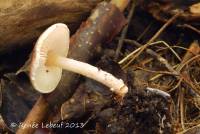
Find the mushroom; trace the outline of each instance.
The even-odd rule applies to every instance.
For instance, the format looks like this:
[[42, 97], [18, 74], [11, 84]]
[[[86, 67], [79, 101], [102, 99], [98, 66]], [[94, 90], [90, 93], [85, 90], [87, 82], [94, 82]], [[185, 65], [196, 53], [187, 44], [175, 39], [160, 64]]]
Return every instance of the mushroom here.
[[32, 54], [30, 66], [30, 71], [29, 76], [32, 84], [34, 88], [38, 91], [42, 93], [49, 93], [53, 91], [55, 89], [59, 82], [61, 78], [62, 73], [62, 69], [65, 69], [72, 72], [80, 74], [87, 77], [95, 80], [109, 87], [111, 89], [110, 90], [123, 97], [128, 91], [127, 87], [121, 79], [118, 79], [111, 74], [100, 69], [87, 63], [68, 58], [66, 58], [69, 48], [69, 39], [70, 33], [68, 28], [66, 24], [58, 23], [51, 26], [41, 35], [37, 41]]

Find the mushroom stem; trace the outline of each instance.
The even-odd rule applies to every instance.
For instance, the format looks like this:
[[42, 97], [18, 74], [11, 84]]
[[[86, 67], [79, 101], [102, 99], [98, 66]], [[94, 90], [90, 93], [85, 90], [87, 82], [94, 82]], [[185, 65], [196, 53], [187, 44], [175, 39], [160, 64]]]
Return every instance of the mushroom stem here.
[[49, 66], [54, 66], [59, 67], [72, 72], [80, 74], [87, 77], [95, 80], [109, 87], [110, 89], [110, 90], [123, 97], [128, 91], [128, 88], [124, 83], [122, 79], [118, 79], [111, 74], [100, 69], [87, 63], [86, 63], [68, 58], [63, 57], [49, 52], [46, 65]]

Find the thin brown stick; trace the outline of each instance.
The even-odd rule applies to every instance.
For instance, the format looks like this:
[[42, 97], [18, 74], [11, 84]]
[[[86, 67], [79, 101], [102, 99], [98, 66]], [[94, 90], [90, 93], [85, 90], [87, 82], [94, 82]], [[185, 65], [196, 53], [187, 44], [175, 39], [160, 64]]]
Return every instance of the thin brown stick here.
[[188, 24], [184, 24], [182, 25], [178, 25], [181, 27], [190, 29], [195, 32], [199, 34], [200, 34], [200, 30], [193, 26]]
[[176, 85], [171, 89], [167, 92], [172, 92], [173, 91], [180, 86], [181, 82], [182, 82], [183, 78], [180, 78]]
[[143, 37], [148, 31], [151, 27], [153, 23], [151, 22], [144, 30], [137, 38], [136, 41], [140, 41]]
[[[178, 48], [183, 50], [188, 51], [188, 49], [184, 47], [180, 46], [179, 46], [173, 45], [175, 46], [171, 46], [171, 48]], [[170, 48], [168, 47], [164, 47], [159, 49], [155, 52], [157, 52], [162, 51]]]
[[137, 66], [137, 67], [134, 68], [139, 69], [147, 72], [160, 74], [175, 75], [171, 72], [165, 71], [159, 71], [155, 70], [157, 71], [151, 70]]
[[128, 24], [124, 27], [122, 31], [121, 36], [118, 43], [118, 47], [117, 47], [114, 59], [116, 62], [118, 58], [122, 47], [123, 45], [123, 40], [126, 36], [128, 29], [130, 23], [133, 15], [136, 4], [136, 0], [133, 0], [131, 8], [128, 15]]
[[156, 40], [161, 33], [171, 24], [183, 13], [181, 12], [179, 12], [176, 14], [165, 23], [156, 33], [146, 44], [146, 48], [148, 45], [149, 44]]
[[182, 129], [185, 130], [185, 122], [184, 124], [185, 120], [185, 116], [184, 105], [184, 96], [185, 92], [184, 88], [181, 88], [180, 86], [179, 92], [179, 96], [180, 100], [179, 98], [180, 104], [180, 118]]

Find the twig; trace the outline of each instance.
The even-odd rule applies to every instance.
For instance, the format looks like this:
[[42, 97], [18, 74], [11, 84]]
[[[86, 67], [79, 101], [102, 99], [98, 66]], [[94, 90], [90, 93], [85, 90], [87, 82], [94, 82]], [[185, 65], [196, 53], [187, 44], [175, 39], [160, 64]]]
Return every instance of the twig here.
[[125, 37], [127, 33], [129, 25], [131, 21], [134, 11], [136, 4], [136, 0], [133, 0], [131, 8], [128, 15], [128, 24], [124, 27], [122, 31], [121, 36], [118, 43], [118, 47], [117, 47], [114, 59], [116, 62], [118, 58], [122, 47], [123, 45], [123, 40]]
[[182, 12], [180, 12], [176, 14], [163, 25], [156, 33], [144, 46], [142, 46], [141, 50], [135, 55], [133, 56], [130, 62], [134, 61], [136, 57], [138, 57], [149, 45], [150, 44], [157, 39], [158, 36], [172, 23], [179, 17]]
[[153, 73], [164, 74], [171, 75], [175, 75], [171, 72], [163, 71], [157, 71], [146, 69], [138, 66], [134, 68], [138, 69], [148, 72]]
[[173, 91], [180, 86], [181, 82], [182, 82], [183, 78], [180, 78], [176, 85], [174, 86], [175, 87], [170, 90], [167, 92], [172, 92]]
[[82, 128], [86, 126], [89, 121], [95, 117], [94, 113], [93, 115], [92, 115], [86, 120], [82, 126]]
[[120, 61], [119, 60], [118, 64], [121, 64], [127, 60], [133, 55], [137, 53], [141, 48], [138, 48], [129, 54], [124, 58]]
[[185, 113], [184, 108], [184, 95], [185, 91], [183, 87], [181, 90], [181, 86], [179, 90], [179, 94], [180, 108], [180, 118], [182, 129], [185, 130], [184, 117]]
[[200, 30], [193, 26], [188, 24], [182, 24], [184, 25], [179, 25], [177, 26], [182, 27], [190, 29], [199, 34], [200, 34]]
[[[182, 47], [183, 46], [179, 46], [173, 45], [175, 46], [169, 46], [172, 48], [177, 48], [187, 51], [189, 51], [188, 48]], [[155, 52], [158, 52], [163, 50], [170, 49], [168, 47], [164, 47], [159, 49]]]
[[140, 41], [145, 34], [151, 27], [153, 23], [151, 22], [144, 30], [137, 38], [136, 41]]

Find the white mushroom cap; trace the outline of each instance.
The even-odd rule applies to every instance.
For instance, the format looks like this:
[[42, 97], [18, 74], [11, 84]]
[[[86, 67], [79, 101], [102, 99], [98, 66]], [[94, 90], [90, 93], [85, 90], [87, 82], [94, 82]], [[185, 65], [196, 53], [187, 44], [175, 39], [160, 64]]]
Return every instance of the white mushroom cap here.
[[31, 82], [35, 89], [42, 93], [49, 93], [53, 91], [55, 89], [59, 82], [61, 78], [62, 72], [62, 68], [57, 67], [53, 66], [48, 66], [44, 65], [46, 64], [48, 52], [52, 52], [60, 56], [66, 57], [68, 52], [69, 46], [69, 33], [70, 33], [68, 28], [65, 24], [59, 23], [58, 23], [51, 26], [41, 35], [37, 41], [33, 51], [31, 63], [30, 68], [30, 78]]

